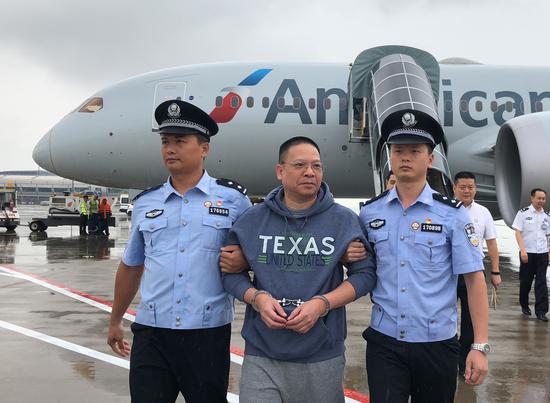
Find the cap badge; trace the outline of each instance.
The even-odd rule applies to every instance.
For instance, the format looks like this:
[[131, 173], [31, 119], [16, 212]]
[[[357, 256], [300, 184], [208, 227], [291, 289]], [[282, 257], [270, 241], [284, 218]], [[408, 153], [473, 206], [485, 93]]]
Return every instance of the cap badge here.
[[411, 127], [415, 126], [417, 122], [415, 117], [413, 113], [407, 112], [402, 117], [402, 122], [405, 127]]
[[169, 105], [168, 110], [168, 116], [172, 118], [179, 118], [181, 115], [181, 113], [179, 105], [177, 103], [173, 103]]

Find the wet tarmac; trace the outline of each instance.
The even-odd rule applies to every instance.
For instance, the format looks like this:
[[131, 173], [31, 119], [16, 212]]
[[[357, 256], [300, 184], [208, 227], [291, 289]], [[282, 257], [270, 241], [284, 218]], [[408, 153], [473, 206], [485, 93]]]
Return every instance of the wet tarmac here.
[[[51, 227], [44, 233], [33, 233], [25, 226], [18, 227], [15, 233], [0, 232], [0, 401], [4, 403], [21, 402], [128, 402], [128, 362], [114, 356], [105, 342], [108, 319], [108, 301], [112, 301], [114, 275], [128, 238], [129, 220], [122, 214], [117, 216], [117, 227], [112, 229], [110, 238], [79, 238], [77, 227]], [[490, 339], [493, 351], [490, 356], [490, 372], [484, 385], [475, 388], [459, 381], [456, 399], [457, 403], [504, 402], [550, 402], [550, 325], [521, 314], [518, 303], [518, 258], [513, 232], [499, 222], [498, 229], [503, 283], [499, 291], [499, 306], [490, 312]], [[360, 336], [370, 319], [370, 303], [366, 297], [348, 306], [347, 364], [344, 387], [359, 394], [368, 395], [365, 367], [365, 342]], [[232, 341], [233, 346], [243, 349], [244, 343], [239, 333], [244, 311], [242, 304], [238, 303]], [[240, 364], [231, 362], [230, 393], [237, 395], [239, 391]], [[32, 217], [47, 213], [44, 207], [19, 206], [24, 224]]]

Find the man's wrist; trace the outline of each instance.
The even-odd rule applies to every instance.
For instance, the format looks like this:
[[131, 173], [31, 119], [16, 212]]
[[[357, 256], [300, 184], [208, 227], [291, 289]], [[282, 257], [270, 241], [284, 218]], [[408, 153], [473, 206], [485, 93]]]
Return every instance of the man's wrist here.
[[316, 295], [312, 297], [311, 300], [316, 299], [318, 299], [322, 301], [324, 305], [324, 310], [321, 314], [320, 317], [322, 317], [326, 316], [329, 312], [331, 308], [331, 307], [330, 303], [327, 297], [323, 295]]
[[254, 310], [258, 312], [259, 310], [256, 304], [256, 300], [258, 296], [264, 294], [268, 296], [268, 297], [272, 297], [270, 293], [264, 290], [256, 290], [253, 295], [250, 301], [250, 304]]

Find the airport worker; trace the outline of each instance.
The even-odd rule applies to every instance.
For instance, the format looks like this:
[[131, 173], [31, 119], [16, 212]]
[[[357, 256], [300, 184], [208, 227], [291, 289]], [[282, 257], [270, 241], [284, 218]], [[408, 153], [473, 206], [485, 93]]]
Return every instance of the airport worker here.
[[[499, 265], [499, 253], [496, 238], [496, 227], [490, 212], [487, 208], [475, 202], [476, 188], [476, 176], [471, 172], [463, 171], [457, 173], [454, 178], [454, 184], [453, 189], [456, 200], [461, 201], [468, 214], [477, 234], [478, 242], [477, 248], [482, 259], [484, 258], [483, 245], [484, 240], [487, 246], [488, 252], [491, 262], [491, 273], [490, 278], [495, 291], [501, 285], [501, 277]], [[460, 300], [461, 306], [460, 336], [459, 338], [460, 350], [458, 367], [461, 377], [464, 373], [466, 358], [470, 350], [471, 345], [474, 341], [474, 337], [468, 302], [468, 296], [463, 274], [458, 276], [457, 296]]]
[[79, 208], [80, 214], [80, 222], [79, 227], [81, 236], [88, 235], [87, 231], [87, 229], [89, 210], [88, 196], [84, 195], [82, 200], [81, 200]]
[[89, 202], [89, 210], [88, 233], [91, 234], [97, 234], [99, 229], [99, 217], [98, 212], [99, 206], [98, 195], [94, 194]]
[[99, 228], [99, 233], [103, 235], [109, 236], [109, 227], [108, 223], [112, 213], [111, 207], [106, 198], [103, 198], [98, 208], [98, 212], [99, 220], [98, 218]]
[[395, 174], [394, 174], [392, 170], [390, 170], [386, 176], [386, 185], [385, 183], [386, 190], [391, 190], [395, 186], [396, 180]]
[[517, 213], [512, 225], [520, 251], [520, 266], [519, 270], [520, 285], [519, 300], [523, 315], [532, 315], [529, 305], [529, 295], [534, 278], [535, 282], [535, 314], [537, 319], [543, 322], [549, 322], [546, 314], [548, 310], [548, 292], [546, 276], [549, 256], [548, 236], [550, 235], [550, 220], [544, 209], [547, 195], [545, 190], [538, 188], [531, 190], [531, 202], [530, 206], [523, 208]]
[[346, 257], [348, 245], [358, 238], [367, 244], [356, 214], [335, 202], [323, 177], [323, 168], [318, 145], [308, 137], [293, 137], [280, 146], [276, 175], [283, 184], [271, 191], [263, 203], [253, 206], [240, 217], [230, 231], [228, 239], [229, 244], [240, 246], [254, 276], [252, 282], [247, 270], [237, 273], [224, 267], [223, 253], [221, 263], [224, 287], [234, 296], [247, 304], [242, 333], [246, 343], [240, 386], [240, 403], [275, 402], [344, 402], [343, 381], [345, 363], [344, 344], [346, 333], [346, 319], [344, 305], [364, 295], [374, 287], [376, 276], [372, 252], [368, 258], [364, 247], [359, 260], [348, 266], [347, 278], [344, 282], [344, 270], [340, 260]]
[[130, 346], [124, 337], [122, 318], [140, 286], [141, 300], [138, 307], [136, 319], [131, 328], [134, 335], [130, 358], [130, 394], [133, 403], [174, 402], [181, 391], [187, 403], [209, 403], [226, 402], [230, 361], [229, 345], [233, 315], [233, 299], [223, 288], [219, 266], [220, 249], [232, 224], [251, 204], [246, 194], [246, 189], [235, 181], [210, 177], [204, 167], [204, 160], [208, 155], [211, 137], [219, 131], [216, 122], [206, 113], [192, 104], [179, 100], [162, 102], [155, 110], [155, 118], [159, 126], [163, 162], [170, 174], [166, 182], [143, 192], [134, 199], [131, 235], [116, 274], [113, 306], [107, 341], [115, 353], [126, 357], [130, 352]]
[[397, 178], [396, 187], [366, 202], [359, 215], [369, 240], [374, 246], [377, 264], [377, 284], [372, 293], [373, 304], [370, 327], [364, 331], [363, 336], [367, 342], [366, 361], [371, 402], [406, 403], [411, 396], [413, 402], [452, 402], [455, 396], [459, 347], [457, 339], [457, 276], [462, 273], [468, 290], [470, 311], [474, 330], [474, 341], [466, 361], [465, 381], [473, 385], [482, 384], [488, 369], [488, 301], [481, 257], [477, 248], [478, 240], [475, 229], [461, 203], [437, 193], [427, 184], [426, 175], [434, 159], [433, 149], [442, 140], [443, 132], [437, 128], [420, 112], [412, 111], [404, 114], [398, 125], [389, 129], [386, 138], [390, 153], [391, 166]]

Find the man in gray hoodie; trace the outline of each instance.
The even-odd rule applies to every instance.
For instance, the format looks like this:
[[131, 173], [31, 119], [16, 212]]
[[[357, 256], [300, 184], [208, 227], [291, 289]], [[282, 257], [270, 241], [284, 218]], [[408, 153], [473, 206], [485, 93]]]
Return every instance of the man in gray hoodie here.
[[[240, 403], [275, 402], [344, 402], [343, 377], [345, 363], [344, 342], [346, 335], [346, 321], [344, 305], [366, 294], [374, 288], [376, 280], [375, 266], [369, 244], [364, 237], [357, 215], [347, 208], [335, 203], [327, 185], [323, 181], [323, 169], [318, 144], [306, 137], [294, 137], [281, 145], [276, 170], [277, 178], [283, 183], [267, 196], [264, 203], [252, 207], [239, 218], [229, 232], [228, 242], [233, 245], [239, 245], [254, 274], [253, 282], [247, 272], [223, 274], [223, 285], [228, 292], [248, 304], [242, 331], [242, 335], [246, 342], [240, 389]], [[368, 257], [348, 265], [346, 281], [341, 261], [349, 245], [358, 238], [369, 250]]]

